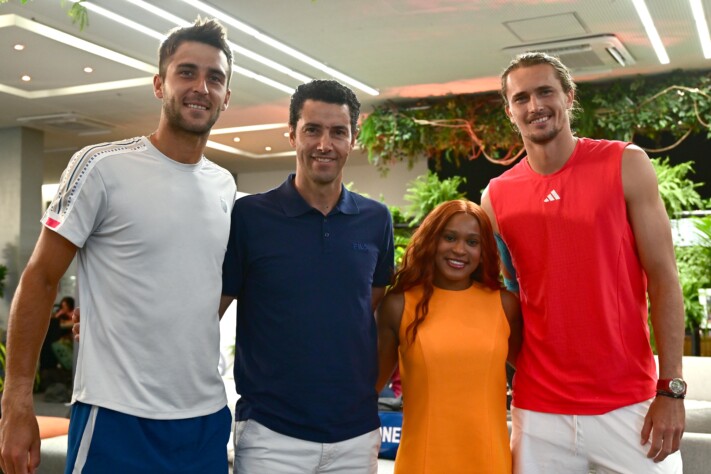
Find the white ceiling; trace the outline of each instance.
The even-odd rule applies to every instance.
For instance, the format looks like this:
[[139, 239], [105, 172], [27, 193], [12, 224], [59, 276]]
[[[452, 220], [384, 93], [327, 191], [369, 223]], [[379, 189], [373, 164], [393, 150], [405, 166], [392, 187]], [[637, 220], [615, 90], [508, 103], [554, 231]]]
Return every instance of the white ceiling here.
[[[711, 69], [711, 60], [704, 60], [688, 0], [647, 0], [648, 7], [672, 62], [660, 65], [630, 0], [209, 0], [210, 4], [256, 29], [380, 91], [375, 97], [356, 90], [366, 114], [376, 105], [397, 99], [496, 90], [500, 73], [512, 56], [503, 48], [579, 36], [614, 34], [634, 58], [635, 65], [604, 72], [575, 71], [576, 80], [583, 81], [633, 74], [657, 73], [674, 69]], [[91, 135], [45, 130], [45, 182], [55, 181], [72, 153], [87, 144], [150, 133], [157, 124], [160, 106], [149, 84], [151, 73], [120, 64], [49, 39], [14, 23], [0, 28], [0, 127], [17, 127], [24, 117], [72, 113], [91, 122], [105, 132]], [[24, 6], [17, 0], [0, 5], [0, 15], [14, 14], [84, 39], [154, 66], [159, 41], [90, 11], [88, 26], [82, 31], [70, 21], [59, 0], [30, 0]], [[232, 103], [215, 126], [219, 128], [287, 122], [289, 94], [235, 73], [232, 79]], [[283, 129], [239, 134], [241, 142], [233, 142], [234, 134], [213, 135], [210, 140], [246, 151], [242, 156], [208, 148], [206, 155], [235, 173], [291, 168], [293, 156], [265, 157], [291, 151]], [[313, 78], [325, 77], [324, 73], [294, 59], [228, 26], [229, 40]], [[175, 24], [139, 8], [126, 0], [93, 0], [98, 5], [159, 32], [167, 32]], [[52, 96], [54, 89], [132, 79], [141, 85], [97, 92]], [[293, 88], [299, 81], [236, 53], [234, 63]], [[190, 22], [201, 12], [180, 0], [155, 0], [148, 2]], [[707, 18], [711, 9], [711, 0], [703, 0]], [[27, 45], [20, 53], [12, 48], [17, 42]], [[20, 80], [24, 73], [33, 77], [29, 83]], [[84, 66], [93, 66], [93, 74], [83, 73]], [[31, 93], [51, 96], [31, 98]], [[8, 93], [7, 86], [20, 90]]]

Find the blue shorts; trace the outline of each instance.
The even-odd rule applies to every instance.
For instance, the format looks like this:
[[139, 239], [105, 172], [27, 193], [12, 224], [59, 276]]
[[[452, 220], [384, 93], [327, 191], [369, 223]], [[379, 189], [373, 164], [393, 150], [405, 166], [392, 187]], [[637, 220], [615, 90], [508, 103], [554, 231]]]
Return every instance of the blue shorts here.
[[232, 422], [230, 411], [226, 406], [214, 414], [194, 418], [171, 420], [160, 420], [141, 418], [100, 407], [77, 402], [73, 405], [70, 421], [66, 473], [136, 474], [189, 473], [226, 474], [228, 470], [227, 448]]

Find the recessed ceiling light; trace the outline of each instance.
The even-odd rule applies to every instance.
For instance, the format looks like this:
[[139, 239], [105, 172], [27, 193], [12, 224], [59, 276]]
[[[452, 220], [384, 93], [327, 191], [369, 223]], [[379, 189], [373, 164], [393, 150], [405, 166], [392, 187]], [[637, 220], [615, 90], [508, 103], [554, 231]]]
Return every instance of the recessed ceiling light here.
[[269, 146], [266, 146], [265, 149], [265, 151], [270, 151], [273, 149]]
[[110, 49], [106, 48], [53, 28], [17, 15], [10, 14], [1, 16], [5, 20], [1, 26], [15, 26], [53, 40], [98, 56], [151, 74], [158, 72], [156, 66], [140, 61], [122, 54]]
[[13, 49], [17, 51], [21, 51], [25, 49], [25, 45], [21, 44], [15, 44], [13, 47]]
[[241, 140], [241, 138], [239, 137], [234, 137], [233, 140], [235, 142], [240, 142]]
[[83, 70], [85, 73], [92, 73], [94, 71], [93, 68], [89, 67], [84, 67]]
[[2, 14], [0, 18], [0, 29], [6, 27], [17, 27], [99, 56], [151, 74], [151, 76], [95, 84], [30, 91], [12, 87], [0, 83], [0, 91], [24, 98], [31, 99], [62, 96], [100, 91], [106, 91], [115, 89], [150, 85], [154, 82], [152, 75], [158, 72], [157, 67], [134, 59], [116, 52], [89, 42], [15, 14]]
[[31, 76], [27, 75], [23, 75], [21, 78], [22, 81], [27, 82], [31, 81]]

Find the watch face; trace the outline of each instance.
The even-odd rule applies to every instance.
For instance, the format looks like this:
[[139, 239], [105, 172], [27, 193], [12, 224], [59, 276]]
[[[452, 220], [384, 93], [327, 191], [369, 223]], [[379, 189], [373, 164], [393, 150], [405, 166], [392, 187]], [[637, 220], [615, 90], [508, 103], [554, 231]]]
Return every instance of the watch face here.
[[670, 391], [675, 394], [680, 394], [684, 393], [686, 387], [684, 381], [680, 379], [675, 378], [670, 381], [669, 386]]

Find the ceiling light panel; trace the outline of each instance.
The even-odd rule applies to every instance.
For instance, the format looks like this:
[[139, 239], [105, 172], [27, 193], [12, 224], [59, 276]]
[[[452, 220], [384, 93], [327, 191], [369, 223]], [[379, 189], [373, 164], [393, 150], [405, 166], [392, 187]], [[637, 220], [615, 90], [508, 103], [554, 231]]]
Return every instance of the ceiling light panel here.
[[151, 3], [141, 0], [123, 0], [127, 3], [138, 7], [160, 18], [162, 18], [173, 25], [182, 26], [188, 26], [191, 22], [174, 14], [169, 11], [160, 8], [154, 5], [155, 2]]
[[[309, 81], [311, 78], [257, 53], [230, 41], [229, 42], [230, 46], [234, 54], [245, 57], [264, 65], [276, 71], [291, 77], [301, 82]], [[146, 11], [153, 14], [166, 19], [177, 26], [186, 26], [193, 23], [160, 8], [153, 4], [140, 0], [123, 0]], [[234, 58], [234, 62], [241, 68], [239, 73], [249, 77], [255, 78], [264, 77], [254, 72], [242, 67], [238, 58]], [[289, 93], [293, 92], [293, 88], [287, 87], [281, 87], [275, 80], [268, 83], [278, 89], [285, 90]]]
[[[252, 158], [260, 158], [284, 156], [293, 156], [294, 152], [289, 143], [283, 136], [284, 131], [289, 126], [284, 123], [268, 123], [251, 126], [233, 127], [213, 130], [210, 136], [210, 142], [214, 148], [226, 151], [230, 148], [238, 148], [243, 155]], [[271, 150], [265, 150], [267, 146], [271, 146]], [[233, 139], [239, 137], [239, 142]]]
[[[292, 56], [291, 63], [296, 56], [304, 66], [309, 65], [329, 74], [345, 83], [364, 90], [376, 96], [378, 91], [323, 64], [261, 33], [204, 2], [186, 2], [182, 3], [154, 1], [149, 3], [144, 0], [124, 0], [112, 3], [108, 17], [113, 16], [121, 25], [120, 17], [128, 17], [136, 14], [129, 7], [137, 7], [143, 11], [174, 26], [185, 26], [191, 24], [197, 16], [218, 18], [229, 30], [228, 38], [234, 38], [235, 28], [253, 39], [257, 39], [261, 48], [258, 52], [234, 41], [228, 41], [234, 53], [233, 71], [240, 75], [254, 79], [290, 95], [297, 84], [310, 81], [312, 77], [267, 56], [275, 53], [279, 56], [284, 56], [286, 52]], [[83, 2], [90, 10], [101, 13], [103, 9], [90, 2]], [[142, 17], [141, 22], [147, 22]], [[187, 8], [179, 8], [183, 5]]]
[[661, 65], [662, 64], [669, 64], [670, 60], [667, 52], [658, 31], [654, 21], [644, 0], [631, 0], [634, 6], [639, 18], [643, 25], [648, 38]]
[[17, 15], [8, 15], [13, 17], [15, 26], [19, 27], [59, 42], [90, 53], [125, 65], [144, 72], [152, 73], [156, 70], [154, 66], [125, 55], [111, 49], [96, 44], [59, 30], [25, 18]]
[[[138, 28], [135, 27], [136, 22], [130, 20], [124, 16], [90, 2], [81, 2], [91, 11], [97, 13], [122, 25], [125, 24], [131, 28], [157, 40], [159, 45], [165, 34], [146, 27]], [[192, 21], [188, 21], [157, 6], [140, 0], [124, 0], [126, 4], [134, 6], [172, 23], [172, 27], [190, 25]], [[276, 89], [280, 90], [286, 94], [291, 94], [294, 90], [294, 88], [238, 64], [233, 64], [232, 71], [237, 74], [253, 79]], [[278, 69], [288, 69], [274, 63], [272, 67]], [[273, 63], [273, 61], [267, 60], [265, 64]], [[69, 0], [75, 3], [76, 0]]]
[[288, 128], [288, 123], [272, 123], [270, 124], [261, 124], [235, 127], [214, 129], [211, 131], [211, 135], [233, 134], [263, 131]]
[[375, 89], [352, 77], [327, 65], [296, 49], [275, 39], [268, 35], [215, 7], [205, 2], [198, 0], [182, 0], [186, 3], [209, 15], [219, 19], [224, 24], [236, 29], [273, 48], [301, 62], [327, 74], [353, 87], [370, 95], [376, 96], [380, 93]]
[[[700, 38], [700, 34], [708, 38], [708, 34], [704, 30], [708, 29], [707, 22], [709, 17], [711, 5], [708, 0], [677, 0], [655, 1], [646, 0], [646, 4], [670, 60], [671, 65], [677, 68], [688, 58], [700, 59], [706, 57]], [[707, 42], [707, 50], [711, 48]]]
[[89, 11], [103, 16], [113, 21], [138, 32], [156, 39], [159, 43], [164, 39], [165, 35], [147, 27], [141, 23], [131, 20], [123, 16], [117, 14], [112, 11], [90, 2], [85, 2], [81, 4], [86, 7]]
[[701, 0], [689, 0], [696, 26], [697, 32], [702, 49], [704, 58], [711, 59], [711, 37], [709, 31], [709, 26], [707, 20], [708, 17]]

